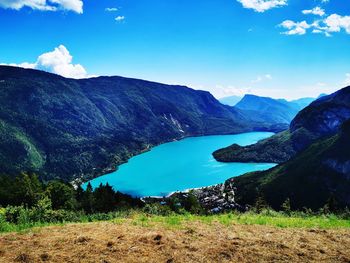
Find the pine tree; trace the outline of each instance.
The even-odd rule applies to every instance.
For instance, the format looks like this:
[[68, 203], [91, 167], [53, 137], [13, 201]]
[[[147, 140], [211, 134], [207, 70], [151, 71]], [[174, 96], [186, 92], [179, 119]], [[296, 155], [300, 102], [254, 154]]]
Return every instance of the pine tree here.
[[89, 214], [94, 212], [94, 200], [93, 189], [91, 183], [89, 182], [87, 186], [86, 190], [84, 193], [81, 204], [82, 207], [86, 213], [90, 213]]

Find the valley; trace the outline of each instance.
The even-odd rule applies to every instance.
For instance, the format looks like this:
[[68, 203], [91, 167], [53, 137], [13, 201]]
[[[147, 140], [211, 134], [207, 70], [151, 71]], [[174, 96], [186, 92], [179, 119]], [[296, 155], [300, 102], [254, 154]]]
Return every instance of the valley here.
[[284, 129], [285, 125], [257, 119], [252, 116], [246, 116], [243, 111], [221, 104], [208, 92], [195, 90], [182, 86], [173, 86], [141, 80], [118, 77], [102, 77], [78, 80], [64, 78], [60, 76], [40, 71], [6, 66], [0, 66], [0, 154], [0, 172], [14, 176], [23, 171], [37, 173], [44, 180], [61, 179], [67, 181], [90, 179], [110, 171], [145, 149], [159, 144], [192, 136], [235, 134], [254, 131], [267, 131], [276, 132]]
[[[349, 203], [346, 197], [347, 187], [339, 188], [348, 184], [339, 174], [348, 175], [346, 157], [339, 157], [340, 152], [347, 155], [346, 151], [333, 150], [339, 139], [347, 145], [344, 135], [337, 135], [345, 121], [350, 118], [349, 87], [327, 96], [323, 95], [313, 102], [311, 98], [289, 101], [249, 95], [244, 96], [234, 107], [221, 104], [208, 92], [198, 91], [182, 86], [173, 86], [141, 80], [118, 77], [102, 77], [79, 80], [68, 79], [45, 72], [5, 66], [0, 66], [0, 108], [0, 165], [1, 173], [14, 176], [22, 172], [36, 173], [43, 182], [55, 179], [72, 182], [76, 185], [94, 178], [91, 182], [94, 188], [102, 184], [110, 183], [115, 189], [134, 196], [165, 196], [177, 191], [220, 184], [227, 180], [234, 185], [234, 202], [242, 206], [254, 204], [260, 195], [275, 209], [279, 209], [286, 199], [291, 198], [294, 209], [304, 206], [315, 209], [322, 207], [331, 196], [335, 196], [343, 208]], [[297, 173], [310, 175], [307, 180], [316, 180], [318, 183], [305, 183], [295, 175], [294, 166], [303, 167], [306, 161], [310, 165]], [[302, 194], [309, 184], [315, 194], [324, 186], [323, 197], [316, 194], [313, 198], [305, 198]], [[322, 156], [315, 155], [312, 151], [333, 151], [333, 156], [326, 159]], [[319, 170], [328, 173], [322, 180], [311, 175]], [[291, 174], [287, 185], [295, 185], [290, 189], [284, 189], [286, 174]], [[244, 132], [255, 132], [258, 136], [244, 139]], [[315, 167], [309, 157], [320, 158], [325, 161], [315, 160]], [[282, 165], [271, 169], [276, 162]], [[178, 147], [192, 141], [185, 148]], [[340, 189], [336, 191], [324, 190], [333, 188]], [[21, 96], [13, 96], [20, 91]], [[248, 173], [266, 169], [262, 172]], [[322, 168], [326, 163], [328, 168]], [[215, 160], [210, 156], [211, 151]], [[181, 141], [168, 143], [175, 140]]]

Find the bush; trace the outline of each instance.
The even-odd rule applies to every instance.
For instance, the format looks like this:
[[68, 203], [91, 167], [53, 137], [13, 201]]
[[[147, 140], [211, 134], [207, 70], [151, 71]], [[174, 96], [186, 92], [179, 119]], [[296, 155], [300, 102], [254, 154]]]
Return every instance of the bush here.
[[20, 217], [25, 213], [26, 213], [26, 209], [22, 206], [9, 206], [7, 207], [6, 207], [4, 215], [5, 215], [5, 220], [10, 223], [18, 224], [19, 222]]
[[291, 209], [291, 203], [289, 198], [287, 198], [283, 204], [282, 203], [282, 207], [281, 205], [283, 211], [288, 215], [290, 215], [292, 210]]
[[144, 208], [143, 207], [143, 212], [150, 215], [166, 216], [170, 215], [174, 213], [168, 205], [163, 205], [156, 203], [152, 204], [146, 204]]
[[259, 215], [273, 217], [277, 217], [281, 216], [282, 213], [276, 211], [270, 208], [265, 208], [260, 211]]
[[350, 210], [347, 206], [340, 214], [339, 217], [346, 220], [350, 220]]

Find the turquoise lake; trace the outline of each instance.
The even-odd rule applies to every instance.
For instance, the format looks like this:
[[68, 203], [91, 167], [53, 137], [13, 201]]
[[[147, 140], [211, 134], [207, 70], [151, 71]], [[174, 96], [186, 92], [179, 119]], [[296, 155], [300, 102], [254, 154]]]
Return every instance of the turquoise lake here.
[[90, 181], [93, 187], [97, 187], [100, 183], [105, 184], [108, 182], [115, 190], [125, 193], [140, 197], [149, 196], [165, 196], [175, 191], [179, 191], [194, 188], [208, 186], [224, 182], [226, 179], [240, 175], [248, 172], [268, 169], [276, 165], [269, 163], [221, 163], [216, 161], [212, 156], [212, 152], [220, 148], [236, 143], [242, 146], [252, 144], [262, 139], [272, 136], [274, 133], [264, 132], [252, 132], [233, 135], [208, 136], [187, 138], [182, 140], [163, 144], [154, 148], [150, 151], [143, 153], [132, 158], [126, 163], [119, 166], [118, 170], [109, 174], [99, 177]]

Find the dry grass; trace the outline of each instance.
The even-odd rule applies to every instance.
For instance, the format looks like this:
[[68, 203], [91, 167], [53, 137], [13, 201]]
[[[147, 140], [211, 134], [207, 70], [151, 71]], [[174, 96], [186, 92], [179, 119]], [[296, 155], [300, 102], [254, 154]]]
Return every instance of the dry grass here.
[[136, 224], [133, 220], [129, 219], [116, 223], [106, 222], [83, 224], [69, 224], [65, 226], [55, 226], [32, 229], [24, 233], [13, 233], [0, 235], [0, 262], [141, 262], [271, 262], [350, 262], [350, 229], [316, 229], [278, 228], [269, 226], [233, 224], [229, 225], [216, 222], [208, 223], [197, 221], [187, 222], [180, 227], [169, 227], [160, 222], [149, 225]]

